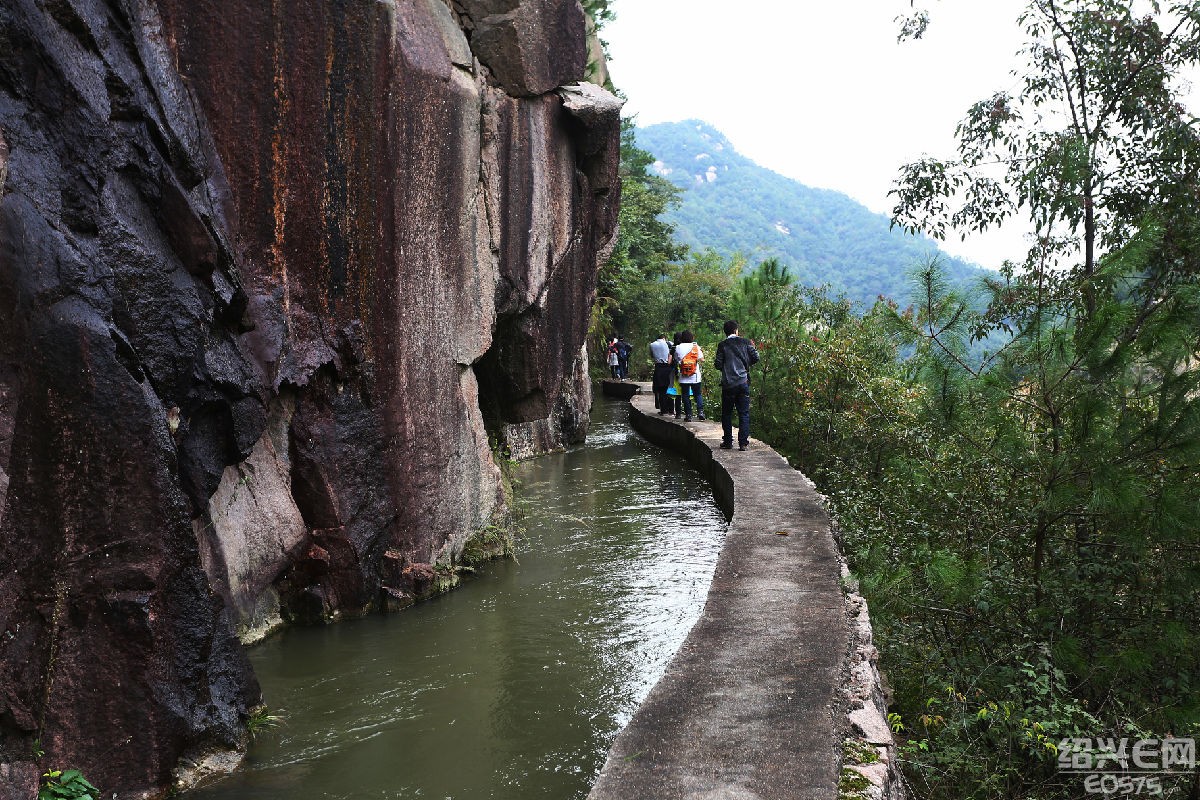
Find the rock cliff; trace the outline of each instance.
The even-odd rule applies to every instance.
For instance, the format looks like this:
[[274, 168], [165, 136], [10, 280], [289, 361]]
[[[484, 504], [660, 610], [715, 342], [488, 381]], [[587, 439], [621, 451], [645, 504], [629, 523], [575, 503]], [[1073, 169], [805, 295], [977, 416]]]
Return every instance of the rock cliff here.
[[455, 563], [467, 542], [507, 514], [494, 447], [524, 455], [579, 439], [587, 428], [588, 398], [582, 349], [598, 265], [613, 244], [618, 200], [619, 101], [581, 79], [588, 64], [587, 23], [577, 0], [12, 0], [0, 6], [0, 799], [33, 797], [39, 765], [80, 767], [106, 793], [148, 798], [229, 763], [260, 694], [240, 646], [283, 620], [317, 621], [404, 605], [453, 583]]

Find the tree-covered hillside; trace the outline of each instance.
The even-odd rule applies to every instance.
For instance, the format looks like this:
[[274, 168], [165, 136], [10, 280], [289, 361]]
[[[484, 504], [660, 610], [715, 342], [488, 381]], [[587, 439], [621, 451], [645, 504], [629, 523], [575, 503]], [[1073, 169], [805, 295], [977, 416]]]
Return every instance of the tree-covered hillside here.
[[[736, 152], [727, 139], [712, 126], [697, 120], [646, 126], [637, 130], [638, 146], [653, 153], [657, 160], [652, 168], [684, 190], [681, 205], [665, 216], [676, 228], [677, 239], [695, 249], [710, 247], [727, 256], [740, 251], [752, 265], [771, 257], [780, 259], [803, 285], [829, 284], [852, 299], [871, 304], [881, 294], [903, 301], [912, 293], [906, 274], [938, 249], [936, 243], [926, 237], [915, 237], [891, 228], [889, 220], [839, 192], [812, 188], [760, 166]], [[957, 258], [945, 257], [944, 267], [951, 282], [970, 280], [981, 270]]]
[[[696, 121], [649, 127], [622, 148], [625, 195], [618, 250], [601, 278], [610, 331], [692, 330], [709, 353], [721, 336], [713, 323], [724, 315], [756, 339], [763, 359], [753, 372], [753, 435], [789, 457], [828, 499], [852, 573], [871, 608], [873, 631], [892, 690], [888, 711], [906, 792], [919, 800], [1077, 800], [1106, 793], [1200, 799], [1193, 740], [1200, 737], [1200, 226], [1200, 132], [1187, 78], [1200, 70], [1200, 4], [1122, 0], [1024, 0], [1019, 21], [1026, 38], [1008, 90], [987, 93], [967, 110], [950, 157], [923, 156], [899, 169], [894, 224], [834, 192], [813, 190], [754, 165], [708, 125]], [[910, 271], [935, 249], [932, 240], [901, 236], [900, 229], [946, 235], [977, 233], [1011, 217], [1032, 230], [1026, 259], [987, 276], [973, 297], [955, 290], [976, 269], [955, 259]], [[832, 283], [864, 301], [881, 292], [913, 303], [856, 306], [810, 284]], [[841, 794], [860, 798], [869, 787], [846, 750]], [[930, 17], [916, 2], [900, 33], [918, 37]], [[716, 370], [706, 370], [704, 389], [712, 400], [722, 395]], [[662, 216], [694, 250], [680, 257]], [[694, 248], [744, 251], [745, 261]], [[793, 266], [794, 279], [770, 257]]]

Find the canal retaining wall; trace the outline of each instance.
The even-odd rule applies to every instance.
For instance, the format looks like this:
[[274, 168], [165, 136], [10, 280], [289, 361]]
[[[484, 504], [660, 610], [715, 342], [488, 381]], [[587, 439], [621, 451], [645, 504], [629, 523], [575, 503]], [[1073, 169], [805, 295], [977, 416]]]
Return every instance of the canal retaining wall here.
[[854, 591], [821, 496], [807, 478], [773, 450], [755, 440], [748, 451], [720, 450], [720, 424], [709, 422], [686, 423], [656, 413], [652, 395], [646, 390], [630, 398], [630, 424], [650, 441], [684, 455], [709, 480], [730, 524], [702, 615], [654, 688], [614, 743], [589, 800], [623, 800], [633, 797], [661, 800], [796, 800], [862, 797], [891, 800], [904, 798], [865, 599]]
[[603, 395], [611, 398], [623, 400], [628, 400], [634, 395], [642, 391], [643, 384], [627, 380], [605, 379], [600, 382], [600, 388]]

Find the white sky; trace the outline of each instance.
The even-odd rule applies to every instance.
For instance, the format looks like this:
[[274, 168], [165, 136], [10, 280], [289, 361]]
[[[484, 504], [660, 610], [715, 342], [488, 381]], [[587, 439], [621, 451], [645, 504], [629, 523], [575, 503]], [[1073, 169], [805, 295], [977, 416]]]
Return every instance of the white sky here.
[[[893, 204], [887, 195], [900, 165], [924, 155], [952, 156], [954, 128], [973, 102], [1018, 85], [1010, 72], [1021, 63], [1016, 54], [1023, 40], [1016, 20], [1024, 4], [1021, 0], [925, 1], [933, 19], [924, 39], [897, 44], [897, 17], [910, 11], [908, 0], [613, 0], [617, 19], [602, 32], [610, 47], [610, 70], [615, 84], [629, 97], [626, 114], [637, 114], [640, 125], [698, 117], [726, 134], [737, 150], [762, 165], [809, 185], [843, 191], [876, 212], [889, 213]], [[995, 269], [1006, 257], [1020, 261], [1025, 251], [1021, 230], [1006, 229], [962, 243], [955, 234], [943, 245], [947, 251]]]

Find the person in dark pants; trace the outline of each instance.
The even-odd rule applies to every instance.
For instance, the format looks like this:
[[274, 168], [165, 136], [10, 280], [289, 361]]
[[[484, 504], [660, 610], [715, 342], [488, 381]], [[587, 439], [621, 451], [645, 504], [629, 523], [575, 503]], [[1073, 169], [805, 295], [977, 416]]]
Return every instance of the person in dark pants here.
[[692, 422], [692, 399], [694, 398], [699, 420], [705, 420], [704, 401], [701, 389], [701, 375], [700, 364], [704, 359], [703, 351], [695, 341], [693, 331], [685, 330], [681, 337], [681, 343], [676, 346], [675, 351], [676, 367], [679, 373], [679, 382], [685, 414], [684, 422]]
[[671, 383], [673, 388], [674, 394], [670, 395], [673, 401], [672, 408], [675, 418], [681, 418], [683, 414], [682, 391], [679, 385], [679, 366], [678, 361], [675, 355], [676, 350], [682, 341], [682, 332], [676, 332], [673, 337], [671, 344], [672, 364], [672, 370]]
[[633, 346], [626, 341], [622, 335], [617, 342], [617, 348], [619, 375], [620, 380], [626, 380], [628, 377], [628, 366], [629, 358], [633, 350]]
[[750, 403], [749, 368], [759, 361], [759, 354], [753, 342], [740, 336], [738, 322], [731, 320], [725, 323], [724, 330], [727, 338], [718, 344], [714, 365], [721, 372], [722, 402], [722, 421], [723, 437], [720, 447], [724, 449], [732, 449], [732, 416], [735, 406], [739, 417], [739, 451], [748, 449], [750, 434], [749, 408]]
[[661, 334], [659, 338], [650, 344], [650, 352], [654, 365], [652, 388], [655, 398], [655, 403], [660, 415], [671, 414], [674, 410], [674, 400], [667, 392], [671, 385], [673, 376], [671, 345], [665, 334]]
[[619, 355], [618, 340], [614, 335], [609, 343], [606, 356], [611, 372], [612, 379], [620, 379]]

